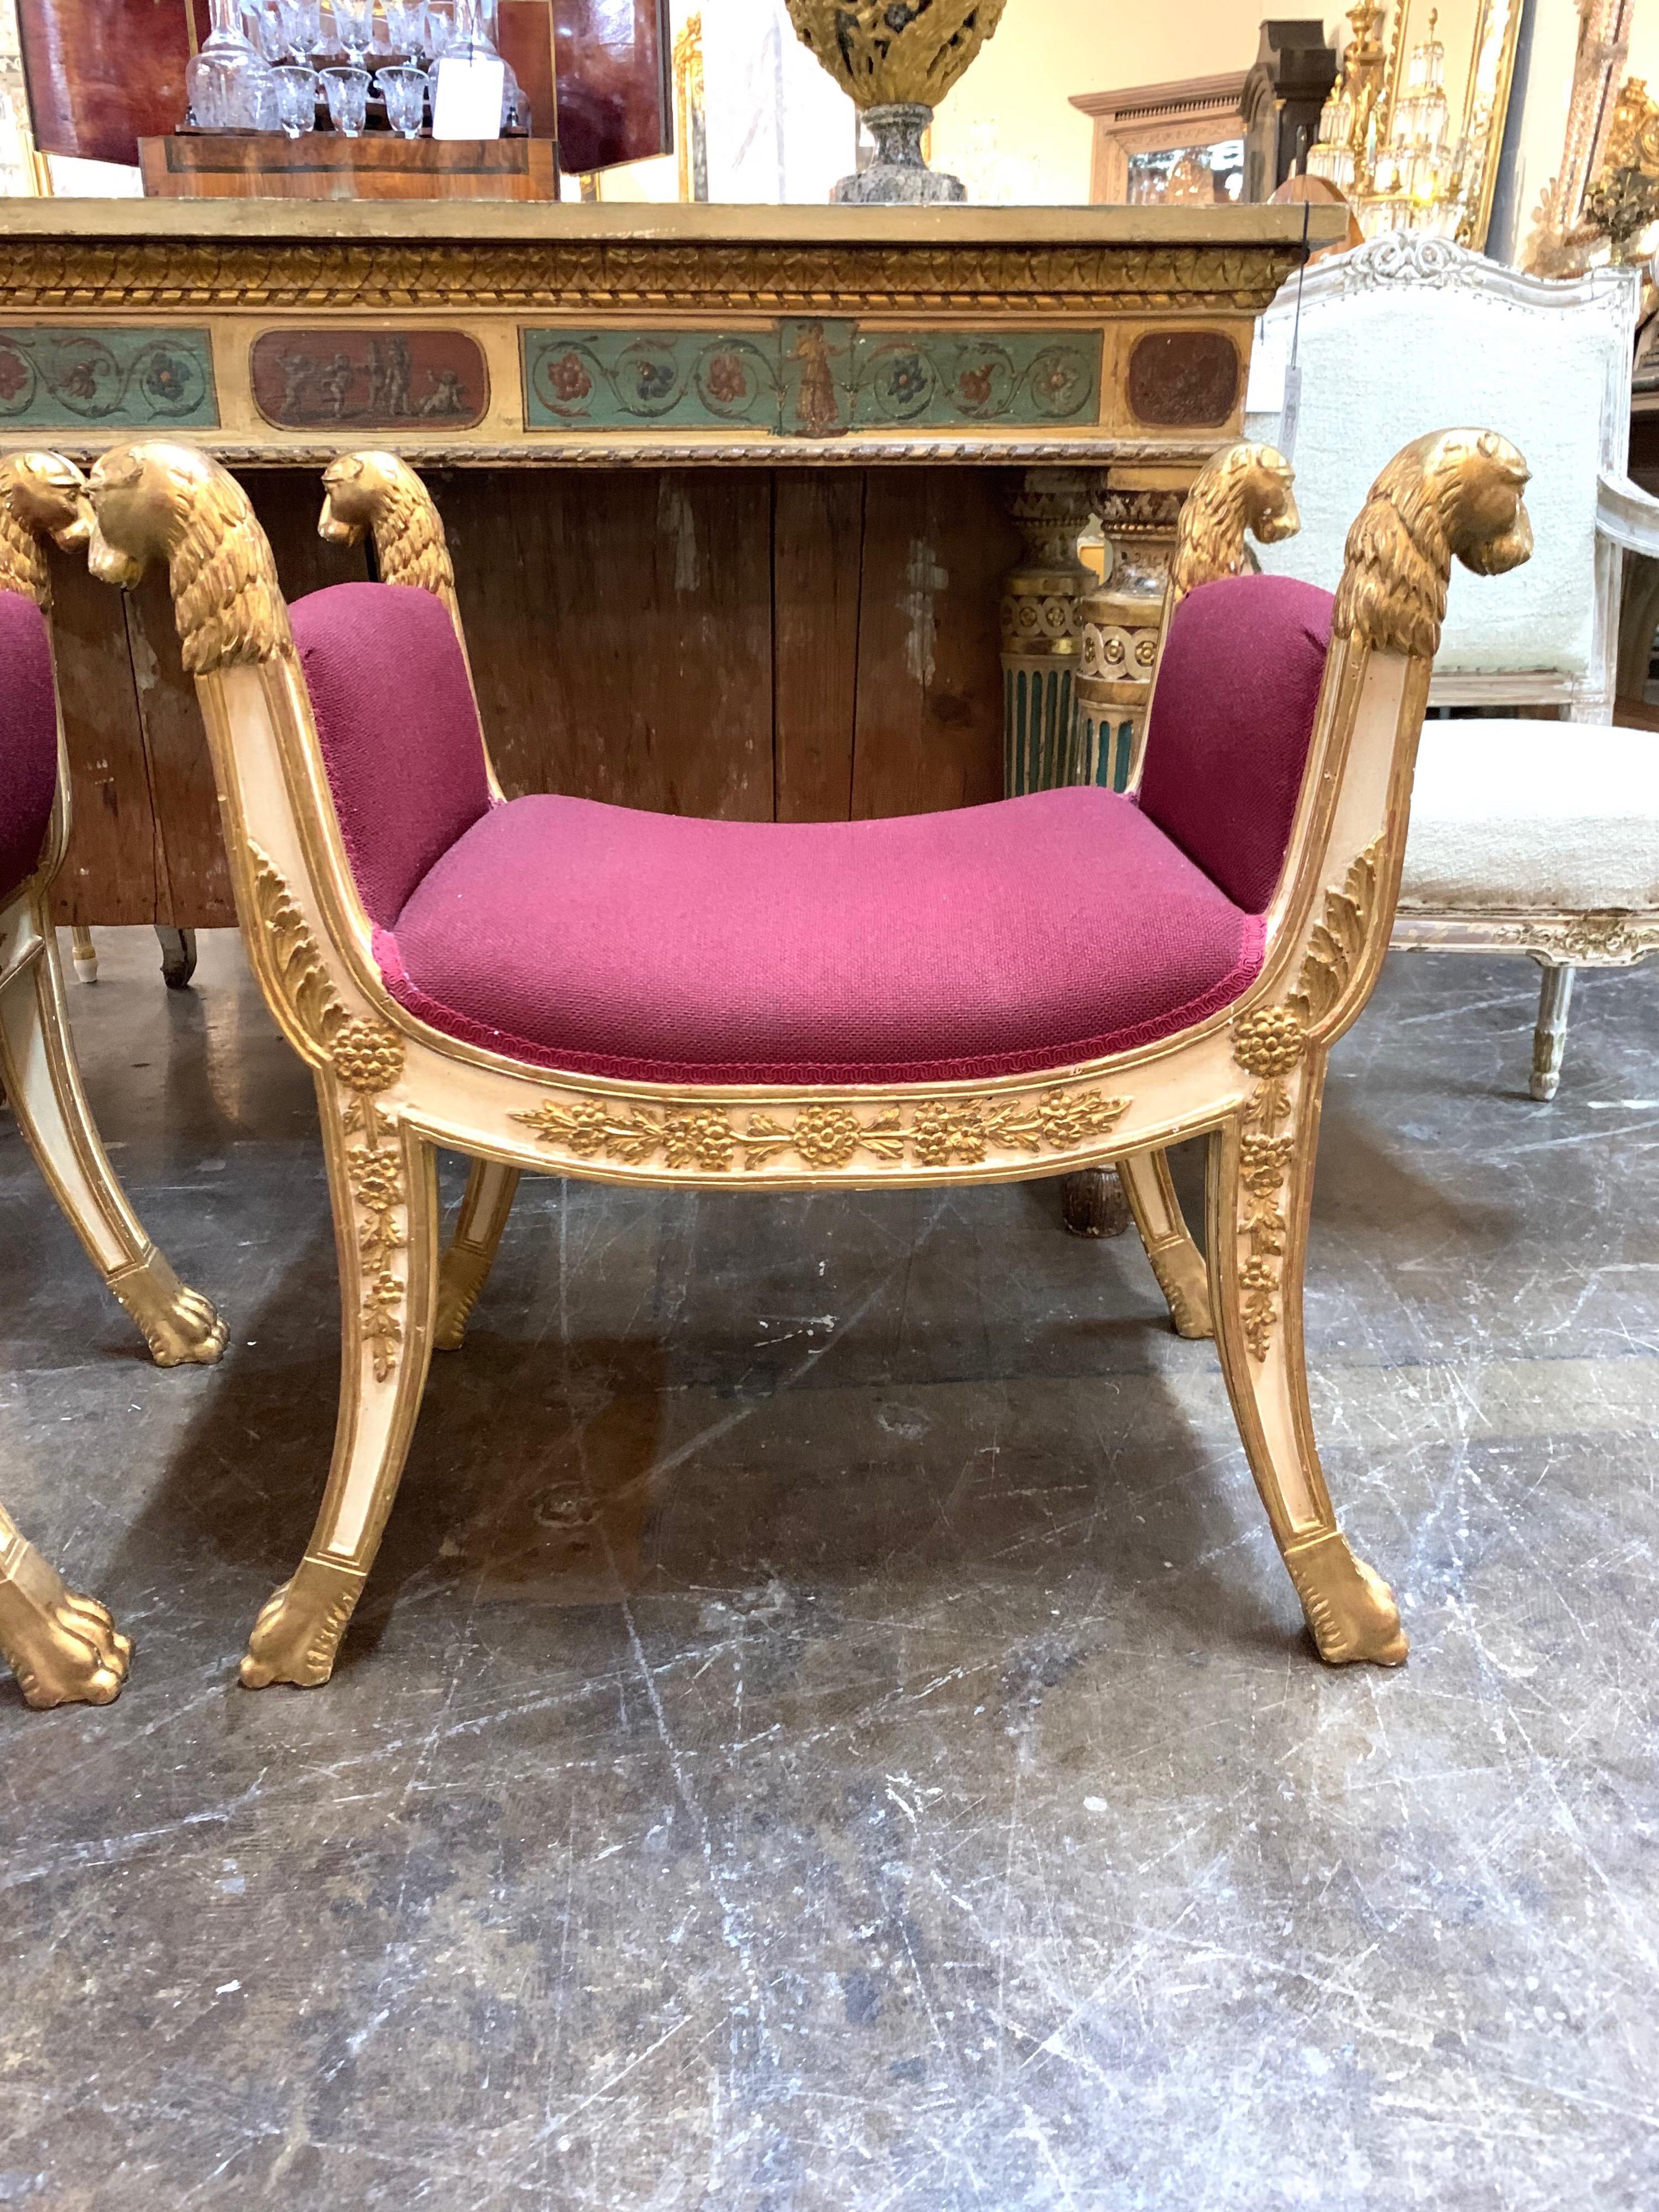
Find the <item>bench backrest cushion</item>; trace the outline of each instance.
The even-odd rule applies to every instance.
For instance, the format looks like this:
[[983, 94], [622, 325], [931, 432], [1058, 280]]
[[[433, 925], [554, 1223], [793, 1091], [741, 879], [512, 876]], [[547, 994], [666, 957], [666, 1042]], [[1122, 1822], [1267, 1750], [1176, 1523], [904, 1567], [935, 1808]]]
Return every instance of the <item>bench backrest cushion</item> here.
[[360, 896], [372, 922], [388, 927], [427, 871], [489, 808], [490, 802], [483, 744], [466, 666], [447, 608], [429, 593], [408, 586], [353, 583], [325, 588], [295, 603], [291, 611], [292, 624], [343, 843]]
[[1237, 905], [1255, 915], [1267, 909], [1284, 865], [1314, 724], [1331, 627], [1332, 596], [1315, 586], [1285, 577], [1242, 576], [1201, 586], [1175, 609], [1151, 708], [1140, 790], [1140, 808]]
[[57, 788], [58, 766], [57, 708], [50, 639], [44, 615], [31, 597], [0, 591], [0, 899], [9, 898], [37, 867], [46, 842]]

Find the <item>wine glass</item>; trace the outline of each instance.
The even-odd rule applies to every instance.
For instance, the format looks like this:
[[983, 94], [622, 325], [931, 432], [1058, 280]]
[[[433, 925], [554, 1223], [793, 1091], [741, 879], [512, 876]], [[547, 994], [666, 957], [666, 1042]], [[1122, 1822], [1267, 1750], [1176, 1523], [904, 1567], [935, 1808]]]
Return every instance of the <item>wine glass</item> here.
[[321, 0], [276, 0], [276, 8], [285, 49], [294, 64], [304, 64], [321, 44]]
[[331, 124], [339, 134], [354, 138], [362, 134], [366, 121], [368, 97], [371, 81], [368, 71], [354, 66], [331, 66], [321, 71]]
[[360, 69], [374, 40], [374, 0], [331, 0], [331, 10], [336, 33], [347, 52], [352, 66]]
[[285, 64], [276, 69], [282, 128], [286, 136], [294, 138], [314, 129], [318, 86], [317, 76], [308, 64]]
[[407, 57], [411, 64], [422, 53], [426, 35], [426, 0], [382, 0], [388, 38], [392, 47]]
[[376, 83], [385, 100], [388, 125], [407, 140], [417, 138], [422, 133], [428, 85], [425, 73], [411, 64], [382, 67], [376, 74]]

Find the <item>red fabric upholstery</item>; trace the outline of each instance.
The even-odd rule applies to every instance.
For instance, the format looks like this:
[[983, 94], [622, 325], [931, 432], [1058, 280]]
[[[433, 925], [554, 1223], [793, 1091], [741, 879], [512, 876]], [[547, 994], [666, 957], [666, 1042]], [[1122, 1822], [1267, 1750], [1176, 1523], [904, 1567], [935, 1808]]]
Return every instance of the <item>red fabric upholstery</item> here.
[[372, 921], [388, 925], [428, 868], [490, 805], [481, 733], [465, 666], [448, 613], [441, 603], [417, 587], [356, 583], [329, 587], [301, 599], [292, 609], [292, 623], [345, 849], [361, 898]]
[[1140, 807], [1239, 907], [1259, 915], [1269, 905], [1284, 862], [1311, 736], [1331, 625], [1332, 595], [1311, 585], [1285, 577], [1258, 575], [1223, 580], [1196, 589], [1176, 610], [1158, 676], [1149, 724], [1140, 791]]
[[56, 697], [49, 636], [43, 615], [32, 599], [15, 592], [0, 592], [0, 899], [9, 898], [38, 866], [46, 836], [57, 787], [58, 766]]
[[932, 1081], [1060, 1066], [1171, 1034], [1232, 1002], [1260, 969], [1262, 925], [1232, 904], [1129, 800], [1097, 788], [1075, 787], [933, 816], [810, 825], [730, 823], [661, 816], [560, 797], [527, 797], [489, 811], [437, 862], [375, 946], [382, 973], [399, 1001], [434, 1027], [525, 1061], [577, 1073], [678, 1082]]

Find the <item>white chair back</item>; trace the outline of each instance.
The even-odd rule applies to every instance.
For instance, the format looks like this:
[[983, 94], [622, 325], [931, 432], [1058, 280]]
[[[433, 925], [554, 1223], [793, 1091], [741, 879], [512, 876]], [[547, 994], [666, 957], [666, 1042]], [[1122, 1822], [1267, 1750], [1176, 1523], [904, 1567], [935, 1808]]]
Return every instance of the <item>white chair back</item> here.
[[1565, 283], [1532, 278], [1440, 239], [1395, 234], [1318, 262], [1300, 278], [1291, 277], [1263, 318], [1247, 434], [1272, 440], [1278, 427], [1273, 388], [1296, 337], [1302, 393], [1293, 456], [1303, 529], [1295, 538], [1261, 551], [1262, 567], [1335, 588], [1346, 529], [1381, 466], [1411, 438], [1452, 424], [1492, 427], [1520, 447], [1534, 471], [1527, 497], [1537, 541], [1532, 561], [1498, 580], [1454, 575], [1432, 698], [1443, 703], [1565, 705], [1574, 720], [1612, 720], [1620, 552], [1596, 531], [1598, 471], [1624, 471], [1628, 451], [1631, 366], [1639, 291], [1638, 271], [1607, 269]]

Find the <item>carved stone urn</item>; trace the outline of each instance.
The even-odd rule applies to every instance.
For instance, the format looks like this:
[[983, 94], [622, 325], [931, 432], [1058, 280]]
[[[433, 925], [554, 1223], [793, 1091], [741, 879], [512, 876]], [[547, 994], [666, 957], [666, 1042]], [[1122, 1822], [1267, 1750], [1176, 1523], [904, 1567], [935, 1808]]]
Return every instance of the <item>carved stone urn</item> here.
[[845, 204], [887, 204], [964, 201], [967, 194], [960, 179], [931, 171], [923, 158], [921, 142], [934, 108], [959, 78], [1000, 19], [1006, 0], [785, 0], [799, 39], [851, 96], [876, 141], [877, 157], [866, 169], [842, 179], [833, 189], [831, 200]]

